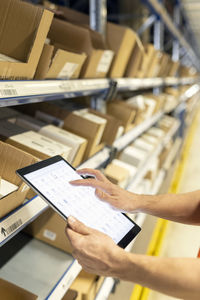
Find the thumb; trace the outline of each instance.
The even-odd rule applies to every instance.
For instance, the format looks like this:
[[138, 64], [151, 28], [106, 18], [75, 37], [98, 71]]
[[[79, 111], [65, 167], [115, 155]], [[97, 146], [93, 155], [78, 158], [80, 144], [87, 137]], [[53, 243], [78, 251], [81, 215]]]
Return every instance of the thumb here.
[[84, 235], [88, 235], [90, 232], [90, 228], [88, 227], [84, 224], [75, 218], [71, 216], [69, 216], [68, 219], [68, 226], [74, 231], [80, 234]]

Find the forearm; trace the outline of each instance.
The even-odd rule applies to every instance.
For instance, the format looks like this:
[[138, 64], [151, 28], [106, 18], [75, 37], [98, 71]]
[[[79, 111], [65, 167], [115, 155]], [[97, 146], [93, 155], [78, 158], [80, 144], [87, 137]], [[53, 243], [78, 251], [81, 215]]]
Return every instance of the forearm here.
[[140, 195], [136, 196], [139, 209], [137, 209], [141, 212], [149, 214], [174, 221], [189, 224], [200, 225], [200, 191], [194, 191], [194, 192], [183, 194], [175, 194], [157, 195], [153, 196], [149, 195]]
[[199, 300], [200, 296], [200, 259], [186, 258], [162, 258], [143, 255], [137, 255], [127, 253], [126, 258], [122, 264], [120, 273], [116, 275], [122, 279], [130, 281], [171, 296], [183, 299], [192, 300]]

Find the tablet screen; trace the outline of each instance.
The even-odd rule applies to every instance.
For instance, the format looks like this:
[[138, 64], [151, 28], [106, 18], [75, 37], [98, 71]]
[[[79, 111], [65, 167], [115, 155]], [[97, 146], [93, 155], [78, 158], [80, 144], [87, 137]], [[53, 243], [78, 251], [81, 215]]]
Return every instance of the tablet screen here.
[[[70, 180], [83, 179], [64, 159], [60, 159], [60, 160], [41, 168], [35, 169], [23, 175], [27, 182], [31, 184], [40, 194], [44, 199], [49, 201], [51, 205], [55, 208], [66, 218], [70, 215], [75, 217], [89, 227], [96, 229], [108, 235], [118, 244], [135, 226], [138, 227], [135, 223], [126, 216], [113, 208], [107, 203], [100, 200], [95, 194], [95, 188], [84, 186], [74, 186], [69, 183]], [[35, 164], [39, 166], [43, 162]]]

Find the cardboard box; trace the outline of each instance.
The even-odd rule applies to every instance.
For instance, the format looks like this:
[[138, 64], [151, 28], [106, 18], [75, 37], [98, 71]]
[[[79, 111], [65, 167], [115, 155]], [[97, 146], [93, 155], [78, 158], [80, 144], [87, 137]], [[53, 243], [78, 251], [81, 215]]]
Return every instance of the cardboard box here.
[[22, 289], [22, 288], [17, 286], [10, 282], [3, 280], [5, 279], [0, 279], [0, 287], [1, 299], [4, 300], [36, 300], [38, 297], [35, 295], [26, 290]]
[[50, 39], [52, 44], [59, 44], [59, 47], [63, 47], [65, 51], [66, 50], [76, 53], [86, 53], [87, 57], [82, 69], [81, 74], [81, 78], [101, 78], [105, 77], [109, 69], [114, 55], [113, 51], [107, 49], [102, 36], [97, 32], [95, 32], [88, 28], [89, 29], [74, 24], [56, 19], [54, 19], [51, 26], [49, 34]]
[[158, 76], [160, 71], [161, 65], [160, 66], [162, 59], [163, 53], [161, 51], [155, 50], [154, 52], [154, 56], [152, 57], [152, 61], [150, 63], [149, 68], [146, 73], [146, 77], [149, 78], [159, 77]]
[[148, 75], [149, 69], [150, 71], [150, 66], [155, 56], [156, 50], [153, 44], [148, 44], [144, 46], [145, 50], [145, 51], [142, 62], [141, 67], [138, 73], [138, 77], [141, 78], [147, 77]]
[[148, 133], [147, 131], [146, 133], [142, 135], [142, 138], [148, 142], [156, 146], [157, 145], [160, 143], [159, 138], [156, 137], [149, 134]]
[[27, 132], [20, 134], [12, 136], [8, 139], [5, 141], [8, 143], [29, 153], [42, 160], [45, 159], [49, 158], [56, 155], [60, 155], [67, 160], [71, 150], [71, 148], [64, 145], [53, 140], [43, 136], [35, 132], [31, 131], [27, 131]]
[[78, 292], [79, 297], [81, 297], [77, 299], [84, 300], [94, 300], [96, 295], [98, 291], [98, 281], [99, 277], [96, 275], [87, 273], [83, 271], [81, 271], [77, 278], [74, 281], [70, 288]]
[[137, 36], [135, 32], [131, 29], [127, 27], [122, 26], [112, 23], [108, 22], [107, 24], [106, 37], [108, 46], [115, 54], [109, 73], [109, 77], [114, 78], [119, 77], [123, 77], [128, 63], [132, 53], [134, 45], [135, 45]]
[[65, 233], [66, 222], [60, 215], [56, 213], [53, 209], [49, 208], [26, 228], [26, 232], [35, 238], [45, 242], [46, 243], [51, 245], [68, 253], [72, 253], [72, 249], [70, 244]]
[[74, 110], [74, 114], [75, 114], [82, 117], [83, 118], [92, 122], [97, 125], [99, 125], [100, 129], [99, 128], [98, 136], [96, 138], [96, 143], [97, 145], [101, 142], [102, 138], [107, 122], [107, 120], [106, 119], [96, 115], [90, 112], [86, 109], [83, 110], [75, 111]]
[[101, 140], [106, 144], [112, 146], [113, 142], [122, 135], [124, 131], [124, 127], [122, 126], [122, 122], [120, 121], [116, 118], [111, 115], [102, 113], [96, 110], [90, 109], [88, 111], [107, 120], [107, 122]]
[[26, 131], [32, 130], [38, 132], [42, 127], [46, 125], [44, 122], [38, 120], [27, 115], [22, 114], [14, 118], [8, 120], [8, 121], [22, 128], [26, 129]]
[[0, 141], [0, 159], [1, 163], [0, 170], [0, 177], [15, 185], [19, 186], [17, 190], [4, 197], [0, 199], [0, 218], [4, 216], [17, 207], [24, 201], [29, 190], [28, 186], [16, 175], [15, 171], [18, 169], [37, 162], [37, 158], [33, 157], [33, 156], [11, 146]]
[[104, 171], [105, 176], [113, 183], [120, 186], [120, 187], [125, 188], [128, 182], [129, 177], [129, 173], [128, 170], [122, 167], [112, 163], [108, 165]]
[[[4, 54], [4, 58], [0, 58], [0, 78], [5, 79], [33, 79], [37, 65], [52, 21], [53, 15], [51, 12], [40, 7], [32, 5], [23, 1], [13, 0], [0, 0], [0, 11], [1, 29], [0, 38], [1, 42], [0, 49], [0, 54]], [[5, 57], [13, 58], [11, 60]]]
[[126, 104], [127, 103], [135, 109], [137, 110], [137, 112], [135, 120], [135, 124], [137, 125], [141, 123], [145, 120], [146, 116], [145, 114], [146, 112], [146, 107], [143, 95], [139, 95], [132, 97], [126, 100]]
[[77, 167], [81, 162], [83, 158], [87, 145], [87, 140], [84, 138], [72, 133], [68, 131], [57, 127], [53, 125], [49, 125], [42, 127], [39, 132], [41, 134], [54, 140], [70, 147], [71, 147], [71, 151], [68, 157], [68, 161], [73, 164], [74, 167]]
[[138, 72], [141, 68], [142, 62], [145, 54], [145, 50], [143, 45], [138, 36], [136, 34], [136, 39], [135, 44], [132, 51], [124, 76], [127, 77], [138, 77]]
[[13, 124], [6, 120], [1, 120], [0, 123], [0, 139], [4, 141], [5, 141], [12, 136], [20, 134], [26, 132], [27, 130], [21, 127], [16, 125], [17, 124]]
[[179, 61], [175, 62], [176, 61], [171, 61], [170, 64], [170, 66], [168, 74], [169, 77], [175, 77], [178, 73], [180, 65], [180, 62]]
[[115, 158], [112, 162], [112, 164], [116, 165], [117, 166], [123, 167], [125, 169], [129, 172], [129, 179], [132, 179], [135, 175], [137, 172], [137, 168], [130, 164], [120, 160], [116, 159]]
[[139, 138], [138, 138], [131, 144], [136, 147], [144, 150], [149, 152], [153, 151], [155, 147], [150, 143], [149, 143], [141, 137]]
[[114, 100], [115, 101], [108, 102], [107, 105], [107, 113], [113, 116], [117, 119], [121, 121], [123, 126], [124, 126], [124, 132], [126, 132], [133, 128], [135, 125], [135, 121], [137, 110], [132, 107], [125, 102], [124, 101]]
[[74, 113], [69, 113], [67, 117], [65, 118], [63, 127], [64, 129], [83, 137], [88, 141], [87, 147], [83, 158], [85, 160], [93, 155], [104, 147], [104, 143], [98, 144], [103, 134], [103, 131], [105, 127], [105, 124], [100, 124], [88, 119], [86, 119], [82, 116], [78, 115]]
[[150, 187], [152, 186], [156, 178], [158, 173], [159, 161], [158, 157], [155, 157], [151, 162], [150, 168], [149, 169], [146, 174], [145, 173], [144, 179], [146, 179], [150, 181]]
[[35, 79], [74, 79], [79, 77], [81, 70], [82, 67], [86, 59], [86, 55], [84, 53], [80, 53], [80, 54], [67, 51], [58, 48], [52, 45], [45, 44], [43, 50], [42, 54], [39, 61], [35, 76]]
[[148, 153], [145, 151], [141, 149], [139, 149], [134, 146], [128, 146], [128, 147], [124, 149], [120, 155], [119, 159], [136, 167], [137, 168], [139, 168], [142, 163], [143, 163], [146, 158]]
[[161, 139], [165, 136], [165, 131], [162, 130], [162, 129], [155, 127], [150, 128], [147, 132], [147, 133], [152, 135], [153, 136], [157, 137]]
[[161, 67], [160, 65], [160, 70], [158, 74], [158, 77], [165, 77], [167, 76], [169, 72], [170, 64], [171, 59], [169, 55], [165, 53], [163, 53], [162, 58], [160, 63]]

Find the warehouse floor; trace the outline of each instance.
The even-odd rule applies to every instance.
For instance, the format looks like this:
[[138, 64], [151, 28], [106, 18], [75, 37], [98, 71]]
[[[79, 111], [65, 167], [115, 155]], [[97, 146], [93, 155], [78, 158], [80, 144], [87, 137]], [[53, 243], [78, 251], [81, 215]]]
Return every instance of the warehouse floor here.
[[[200, 246], [200, 227], [184, 225], [170, 222], [169, 223], [166, 236], [163, 243], [161, 256], [170, 257], [196, 257], [198, 250]], [[185, 164], [179, 185], [178, 191], [179, 193], [192, 191], [200, 188], [200, 161], [199, 157], [200, 141], [200, 116], [199, 118], [195, 130], [190, 149], [187, 156], [187, 160]], [[137, 253], [145, 253], [148, 242], [148, 237], [150, 238], [156, 219], [152, 217], [148, 216], [143, 226], [142, 234], [138, 238], [134, 246], [133, 251]], [[124, 282], [121, 282], [118, 286], [115, 293], [110, 296], [108, 300], [122, 300], [120, 299], [129, 300], [133, 289], [133, 284]], [[148, 300], [167, 300], [178, 299], [176, 298], [170, 297], [151, 291]]]

